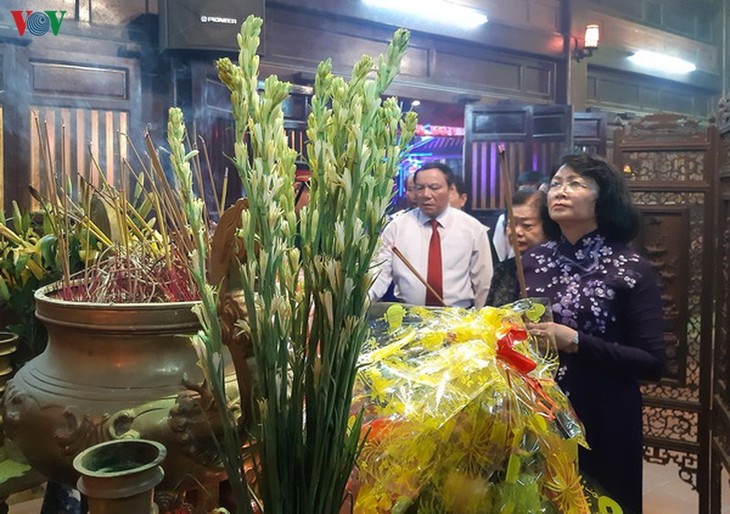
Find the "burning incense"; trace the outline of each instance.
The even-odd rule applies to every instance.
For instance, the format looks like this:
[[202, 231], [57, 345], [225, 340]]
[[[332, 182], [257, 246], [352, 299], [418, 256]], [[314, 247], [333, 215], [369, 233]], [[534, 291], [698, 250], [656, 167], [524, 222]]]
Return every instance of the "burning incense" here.
[[505, 145], [499, 144], [498, 151], [500, 159], [503, 193], [506, 206], [509, 229], [513, 237], [508, 238], [513, 249], [515, 257], [516, 266], [521, 298], [527, 297], [524, 273], [520, 252], [516, 238], [516, 227], [513, 213], [512, 194], [512, 188], [509, 176], [509, 167], [507, 161]]

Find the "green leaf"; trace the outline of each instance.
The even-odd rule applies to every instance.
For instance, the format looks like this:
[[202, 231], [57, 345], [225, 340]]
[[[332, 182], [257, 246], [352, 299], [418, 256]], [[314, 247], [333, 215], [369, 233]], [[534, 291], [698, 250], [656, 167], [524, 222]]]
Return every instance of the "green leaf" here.
[[5, 279], [0, 279], [0, 297], [4, 303], [5, 303], [9, 302], [10, 298], [10, 293], [7, 286]]
[[43, 233], [46, 234], [51, 234], [55, 231], [54, 230], [53, 224], [51, 219], [50, 216], [44, 214], [43, 216], [42, 229]]
[[15, 272], [14, 270], [15, 275], [19, 277], [26, 266], [26, 262], [27, 262], [30, 256], [24, 253], [19, 255], [15, 263]]
[[40, 239], [39, 244], [41, 253], [42, 263], [45, 268], [51, 267], [56, 268], [57, 237], [52, 234], [47, 234]]
[[533, 302], [532, 305], [525, 313], [528, 319], [534, 323], [537, 323], [542, 317], [545, 314], [546, 310], [545, 306], [541, 303]]
[[12, 216], [13, 226], [15, 233], [22, 237], [23, 233], [24, 233], [22, 225], [22, 216], [17, 202], [14, 199], [12, 202], [13, 218]]
[[138, 212], [145, 220], [153, 208], [153, 203], [151, 198], [148, 194], [144, 199], [140, 206], [137, 208]]
[[133, 205], [137, 205], [143, 193], [145, 193], [145, 178], [144, 174], [140, 174], [138, 179], [135, 184], [133, 195]]
[[5, 459], [0, 462], [0, 482], [4, 483], [13, 478], [18, 478], [24, 476], [32, 467], [26, 463], [19, 462], [9, 459]]

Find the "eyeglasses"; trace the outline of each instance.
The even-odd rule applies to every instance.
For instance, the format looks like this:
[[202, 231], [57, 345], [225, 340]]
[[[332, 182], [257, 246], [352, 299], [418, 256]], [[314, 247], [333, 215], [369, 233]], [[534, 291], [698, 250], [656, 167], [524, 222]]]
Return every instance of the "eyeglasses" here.
[[576, 193], [585, 190], [597, 191], [594, 187], [583, 182], [577, 180], [573, 180], [568, 182], [563, 182], [553, 181], [548, 184], [548, 193], [557, 193], [559, 190], [564, 189], [570, 193]]

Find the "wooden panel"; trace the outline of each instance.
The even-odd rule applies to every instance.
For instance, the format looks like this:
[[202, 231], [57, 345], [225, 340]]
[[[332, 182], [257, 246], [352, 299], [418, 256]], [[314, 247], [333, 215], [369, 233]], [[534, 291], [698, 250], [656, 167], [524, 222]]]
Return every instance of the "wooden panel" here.
[[462, 84], [479, 84], [492, 88], [511, 90], [521, 90], [521, 67], [519, 63], [506, 61], [490, 60], [487, 55], [482, 55], [475, 53], [468, 56], [442, 52], [437, 52], [436, 57], [436, 62], [433, 75], [437, 77], [452, 77]]
[[[119, 188], [122, 164], [128, 159], [129, 153], [128, 143], [124, 135], [129, 132], [129, 121], [127, 112], [104, 111], [85, 109], [69, 109], [35, 106], [31, 110], [29, 122], [31, 129], [28, 139], [30, 143], [30, 184], [41, 192], [44, 196], [49, 197], [52, 177], [55, 177], [58, 188], [61, 184], [70, 183], [74, 193], [78, 193], [80, 182], [83, 178], [98, 187], [105, 181]], [[131, 166], [138, 167], [139, 163], [134, 162]]]
[[[385, 52], [391, 33], [384, 32], [382, 39], [355, 32], [339, 31], [340, 26], [331, 24], [322, 18], [293, 16], [281, 19], [274, 15], [270, 23], [270, 33], [274, 34], [267, 41], [267, 60], [274, 60], [302, 65], [314, 69], [324, 59], [331, 58], [335, 70], [350, 71], [352, 65], [360, 59], [363, 54], [374, 56]], [[401, 66], [401, 76], [427, 77], [429, 73], [429, 51], [411, 44]], [[303, 25], [293, 24], [298, 21]]]
[[506, 152], [511, 184], [516, 184], [517, 175], [522, 171], [537, 170], [547, 173], [565, 147], [564, 142], [540, 142], [527, 138], [521, 141], [498, 141], [472, 140], [466, 149], [467, 155], [464, 167], [464, 178], [469, 194], [469, 209], [474, 216], [488, 221], [505, 208], [501, 178], [502, 172], [497, 148], [503, 144]]
[[553, 68], [524, 66], [521, 69], [521, 89], [527, 92], [532, 92], [544, 95], [552, 95], [553, 80], [551, 75], [556, 72]]
[[565, 116], [565, 109], [563, 105], [555, 108], [549, 107], [535, 107], [533, 110], [533, 139], [542, 140], [557, 139], [561, 141], [568, 140], [571, 129], [571, 120]]
[[607, 117], [606, 113], [596, 112], [598, 113], [589, 112], [591, 113], [573, 113], [573, 138], [575, 147], [581, 151], [606, 156], [607, 142]]
[[641, 89], [639, 84], [627, 81], [617, 77], [616, 78], [604, 76], [598, 79], [596, 83], [596, 101], [611, 104], [634, 105], [641, 106]]
[[560, 30], [560, 5], [558, 1], [552, 0], [516, 0], [508, 2], [497, 0], [487, 0], [485, 9], [488, 13], [491, 22], [500, 22], [516, 26], [540, 30], [553, 30], [557, 32]]
[[433, 34], [440, 38], [459, 39], [475, 45], [483, 45], [494, 48], [510, 48], [526, 54], [549, 56], [558, 59], [562, 53], [562, 45], [560, 17], [561, 5], [560, 0], [515, 0], [508, 2], [500, 0], [483, 0], [462, 2], [487, 13], [491, 22], [471, 30], [459, 30], [448, 24], [411, 14], [382, 9], [358, 0], [278, 0], [267, 4], [267, 16], [277, 16], [276, 11], [295, 12], [310, 12], [332, 24], [336, 24], [338, 20], [347, 19], [353, 21], [353, 25], [361, 27], [373, 21], [382, 27], [405, 27], [412, 30], [414, 34]]
[[693, 95], [689, 95], [678, 91], [665, 90], [660, 92], [659, 97], [659, 104], [661, 109], [665, 112], [696, 113], [699, 111], [695, 106], [695, 99]]
[[[393, 87], [394, 94], [449, 102], [455, 95], [468, 91], [493, 96], [526, 99], [534, 103], [555, 101], [557, 61], [522, 53], [494, 50], [499, 48], [457, 38], [436, 38], [426, 33], [414, 31], [398, 77]], [[287, 70], [294, 75], [298, 70], [311, 73], [322, 58], [331, 58], [335, 71], [349, 73], [352, 65], [365, 53], [375, 56], [384, 52], [393, 31], [379, 25], [356, 23], [350, 19], [335, 17], [332, 13], [312, 15], [304, 10], [284, 10], [278, 5], [267, 10], [267, 50], [261, 68], [285, 77]]]
[[[469, 190], [470, 208], [475, 211], [499, 208], [502, 198], [502, 185], [499, 177], [501, 172], [498, 154], [498, 142], [479, 141], [472, 143], [471, 147], [466, 150], [470, 152], [470, 166], [465, 166], [465, 182]], [[524, 153], [518, 142], [517, 143], [510, 145], [508, 152], [518, 156]]]
[[688, 115], [694, 118], [706, 119], [709, 114], [713, 97], [711, 93], [706, 90], [644, 75], [589, 69], [587, 96], [587, 103], [591, 106], [598, 107], [602, 110], [619, 110], [642, 114], [657, 112], [675, 113]]
[[660, 98], [659, 100], [660, 91], [659, 89], [649, 86], [642, 87], [640, 92], [641, 96], [639, 104], [643, 109], [652, 110], [659, 110], [661, 107]]
[[654, 187], [661, 187], [679, 182], [688, 185], [692, 183], [707, 184], [710, 177], [707, 175], [715, 170], [708, 170], [705, 165], [705, 153], [703, 149], [686, 150], [642, 149], [627, 149], [624, 153], [624, 171], [629, 179], [637, 183], [649, 183]]
[[556, 67], [555, 63], [539, 61], [492, 51], [474, 46], [467, 47], [457, 43], [443, 48], [435, 47], [433, 51], [435, 57], [433, 69], [431, 73], [432, 80], [444, 84], [454, 84], [470, 90], [484, 90], [498, 92], [509, 92], [514, 95], [512, 99], [531, 97], [553, 99], [555, 92], [555, 81]]
[[[156, 12], [157, 8], [157, 2], [152, 2], [148, 0], [125, 0], [121, 2], [97, 1], [77, 2], [82, 10], [86, 7], [82, 5], [87, 3], [89, 11], [88, 17], [94, 25], [102, 25], [117, 26], [131, 22], [142, 13], [147, 11]], [[73, 15], [73, 11], [71, 8], [66, 15]]]
[[497, 139], [501, 140], [513, 138], [526, 138], [531, 131], [529, 112], [523, 109], [516, 109], [512, 111], [506, 110], [497, 110], [494, 112], [474, 112], [469, 125], [469, 129], [472, 135], [475, 140], [488, 139]]
[[204, 92], [203, 107], [207, 109], [212, 109], [219, 112], [232, 114], [232, 110], [229, 90], [216, 76], [206, 75], [202, 86]]
[[[702, 42], [627, 20], [629, 9], [614, 12], [621, 13], [616, 16], [599, 12], [591, 12], [591, 22], [611, 29], [601, 31], [601, 46], [623, 49], [638, 49], [642, 48], [671, 49], [671, 54], [695, 63], [699, 69], [720, 75], [719, 65], [721, 61], [719, 54], [721, 47], [706, 42]], [[621, 0], [628, 5], [641, 5], [634, 0]], [[611, 5], [616, 0], [610, 0]]]
[[643, 205], [641, 209], [641, 231], [635, 243], [652, 265], [662, 288], [663, 312], [665, 324], [665, 339], [667, 343], [667, 366], [666, 379], [674, 381], [678, 386], [687, 386], [691, 379], [687, 374], [687, 357], [688, 353], [686, 328], [688, 321], [687, 282], [689, 275], [688, 265], [690, 257], [689, 253], [690, 243], [690, 209], [685, 206], [676, 206], [664, 207]]
[[31, 68], [33, 93], [75, 96], [88, 96], [107, 97], [122, 100], [128, 99], [128, 70], [122, 69], [89, 67], [77, 64], [70, 64], [54, 62], [31, 62]]
[[[498, 209], [504, 208], [501, 173], [508, 172], [512, 185], [521, 171], [537, 170], [547, 173], [563, 152], [571, 146], [571, 106], [525, 105], [505, 103], [496, 105], [470, 104], [465, 108], [465, 154], [464, 171], [465, 183], [470, 194], [470, 209], [474, 215], [489, 223]], [[503, 144], [506, 151], [508, 170], [501, 170], [498, 149]]]

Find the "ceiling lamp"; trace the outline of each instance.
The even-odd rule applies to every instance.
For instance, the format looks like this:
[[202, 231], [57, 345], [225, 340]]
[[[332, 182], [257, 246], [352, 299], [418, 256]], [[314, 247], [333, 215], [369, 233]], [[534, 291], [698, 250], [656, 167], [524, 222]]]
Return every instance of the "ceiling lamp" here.
[[683, 74], [689, 73], [696, 70], [696, 66], [692, 63], [679, 58], [645, 50], [641, 50], [627, 58], [632, 62], [640, 66], [660, 70], [668, 73]]
[[432, 20], [450, 24], [469, 29], [478, 27], [488, 21], [487, 15], [477, 10], [457, 4], [442, 0], [363, 0], [365, 4], [375, 6], [384, 9], [406, 13], [414, 17], [424, 17]]

